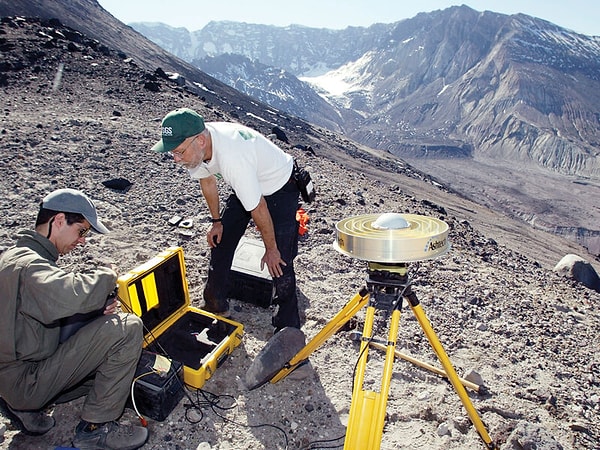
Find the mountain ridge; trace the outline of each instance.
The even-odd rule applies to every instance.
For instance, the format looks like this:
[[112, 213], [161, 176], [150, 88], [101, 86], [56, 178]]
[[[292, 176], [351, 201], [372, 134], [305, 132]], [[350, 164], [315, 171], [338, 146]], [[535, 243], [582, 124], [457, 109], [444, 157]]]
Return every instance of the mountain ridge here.
[[[541, 167], [539, 183], [549, 183], [548, 190], [555, 190], [557, 179], [552, 173], [563, 175], [556, 197], [557, 202], [570, 191], [574, 180], [594, 186], [600, 185], [600, 91], [599, 72], [600, 38], [577, 34], [546, 21], [521, 14], [509, 16], [462, 6], [416, 16], [393, 24], [376, 25], [370, 28], [335, 31], [297, 27], [276, 27], [214, 22], [193, 34], [198, 45], [206, 43], [205, 53], [227, 50], [227, 54], [199, 59], [201, 46], [196, 48], [194, 63], [214, 76], [267, 103], [278, 95], [273, 86], [289, 94], [276, 100], [277, 107], [324, 127], [340, 131], [358, 142], [396, 155], [462, 193], [485, 203], [486, 193], [477, 185], [509, 185], [512, 177], [498, 173], [489, 180], [469, 180], [477, 191], [465, 191], [465, 181], [480, 163], [517, 165], [532, 170]], [[578, 228], [587, 230], [583, 237], [569, 234], [571, 238], [585, 245], [595, 254], [600, 254], [597, 225], [600, 221], [596, 188], [589, 187], [573, 200], [577, 207], [565, 216], [554, 214], [561, 206], [554, 205], [545, 213], [531, 192], [531, 205], [509, 195], [493, 206], [514, 217], [531, 217], [546, 229], [564, 230]], [[317, 77], [302, 77], [298, 66], [309, 72], [320, 66], [340, 86], [347, 85], [347, 92], [330, 95], [321, 88], [315, 91], [339, 110], [333, 115], [330, 108], [319, 110], [319, 103], [302, 104], [305, 89], [298, 90], [296, 82], [279, 78], [276, 69], [263, 67], [264, 61], [275, 64], [309, 82]], [[252, 61], [244, 63], [244, 84], [229, 75], [236, 71], [233, 53], [238, 52]], [[464, 170], [454, 175], [443, 170], [443, 160], [464, 159]], [[349, 32], [359, 51], [347, 49]], [[216, 35], [222, 36], [219, 49], [213, 40]], [[342, 42], [336, 55], [335, 42]]]
[[[499, 82], [494, 82], [494, 60], [486, 61], [485, 55], [503, 56], [499, 66], [543, 60], [560, 69], [576, 70], [583, 63], [578, 59], [583, 55], [590, 67], [584, 67], [587, 76], [595, 77], [598, 70], [599, 40], [570, 32], [546, 21], [519, 14], [509, 16], [488, 12], [479, 13], [464, 5], [424, 14], [392, 24], [335, 31], [300, 27], [277, 27], [228, 22], [212, 22], [203, 29], [192, 33], [198, 46], [189, 50], [191, 62], [218, 77], [224, 70], [213, 72], [208, 62], [200, 60], [204, 55], [240, 54], [260, 63], [281, 68], [299, 77], [315, 66], [326, 66], [337, 71], [345, 63], [356, 62], [370, 53], [372, 60], [360, 70], [383, 74], [383, 78], [392, 78], [370, 93], [371, 80], [365, 77], [364, 88], [352, 94], [355, 104], [366, 106], [364, 124], [356, 115], [347, 123], [338, 123], [352, 138], [373, 147], [391, 151], [402, 157], [405, 149], [411, 146], [420, 147], [419, 139], [433, 140], [439, 145], [449, 139], [459, 140], [476, 149], [505, 157], [507, 149], [521, 159], [538, 162], [544, 167], [561, 172], [598, 178], [598, 159], [581, 143], [582, 149], [561, 140], [559, 136], [547, 136], [545, 129], [552, 126], [540, 117], [519, 111], [517, 107], [522, 91], [524, 101], [543, 114], [551, 112], [552, 106], [544, 102], [544, 98], [556, 102], [557, 93], [548, 94], [532, 85], [522, 87], [518, 70], [514, 85], [506, 85], [505, 90], [513, 91], [514, 104], [501, 97], [498, 106], [490, 106], [495, 110], [508, 107], [517, 110], [515, 115], [472, 125], [472, 118], [486, 117], [481, 110], [489, 105], [484, 101], [479, 109], [472, 108], [469, 98], [480, 99], [476, 91], [486, 84], [488, 93]], [[544, 143], [511, 141], [511, 136], [521, 136], [525, 130], [532, 133], [539, 127]], [[537, 155], [535, 148], [556, 147], [557, 154], [574, 153], [572, 158], [545, 157]], [[435, 53], [416, 60], [416, 65], [410, 65], [410, 52], [417, 52], [421, 46], [436, 48]], [[406, 128], [381, 130], [377, 123], [406, 123]], [[402, 61], [395, 70], [402, 69], [397, 75], [386, 74], [391, 61]], [[561, 55], [545, 54], [543, 46], [550, 41]], [[453, 90], [452, 85], [473, 70], [479, 72], [474, 80], [466, 78]], [[597, 126], [591, 136], [582, 136], [594, 146], [599, 142]], [[593, 106], [578, 109], [594, 123]], [[253, 94], [258, 99], [257, 88], [262, 83], [253, 81]], [[403, 51], [397, 42], [409, 45], [412, 40], [414, 46]], [[180, 47], [166, 47], [174, 54], [180, 53]], [[554, 118], [554, 126], [559, 131], [563, 123]], [[587, 102], [582, 98], [583, 105], [595, 104], [595, 97]], [[537, 47], [535, 52], [524, 51], [525, 47]], [[410, 96], [428, 100], [416, 103]], [[563, 122], [570, 123], [574, 115], [568, 115]], [[268, 86], [270, 77], [265, 76], [262, 84]], [[475, 67], [480, 60], [485, 64], [480, 70]], [[151, 38], [156, 35], [146, 29], [145, 35]], [[436, 99], [442, 94], [448, 96], [447, 101]], [[418, 107], [422, 111], [416, 115], [410, 110]], [[143, 32], [143, 24], [131, 24]], [[305, 46], [314, 49], [314, 53], [303, 51]], [[301, 117], [296, 108], [288, 108]], [[526, 121], [534, 121], [528, 130]], [[360, 140], [368, 133], [369, 141]], [[498, 138], [508, 141], [499, 145]], [[407, 134], [414, 134], [413, 139], [407, 139]], [[439, 117], [439, 110], [448, 118]], [[563, 136], [574, 134], [562, 131]], [[349, 50], [348, 42], [355, 43]], [[461, 125], [460, 116], [466, 116]]]
[[[449, 141], [458, 141], [477, 152], [502, 159], [510, 158], [565, 174], [600, 179], [598, 104], [600, 40], [570, 32], [546, 21], [521, 14], [509, 16], [488, 12], [479, 13], [465, 5], [425, 14], [393, 24], [336, 31], [294, 26], [280, 27], [230, 22], [213, 22], [188, 36], [194, 36], [195, 47], [188, 50], [190, 61], [230, 85], [237, 85], [243, 92], [319, 125], [342, 130], [352, 138], [371, 147], [389, 151], [401, 157], [416, 154], [423, 143], [442, 146]], [[316, 66], [336, 70], [347, 64], [355, 64], [346, 76], [355, 78], [344, 105], [329, 96], [331, 104], [354, 111], [359, 114], [339, 113], [333, 128], [331, 111], [320, 121], [313, 104], [303, 105], [295, 103], [305, 96], [297, 86], [275, 87], [269, 95], [270, 86], [279, 86], [277, 70], [267, 73], [267, 66], [274, 66], [301, 77]], [[245, 71], [247, 90], [229, 75], [236, 61], [224, 62], [224, 54], [241, 55], [262, 66]], [[141, 24], [131, 24], [151, 39], [156, 35]], [[178, 46], [165, 48], [175, 54], [181, 53], [181, 39], [173, 39]], [[298, 95], [278, 96], [278, 89]], [[347, 41], [357, 44], [349, 50]], [[221, 56], [216, 67], [215, 56]]]

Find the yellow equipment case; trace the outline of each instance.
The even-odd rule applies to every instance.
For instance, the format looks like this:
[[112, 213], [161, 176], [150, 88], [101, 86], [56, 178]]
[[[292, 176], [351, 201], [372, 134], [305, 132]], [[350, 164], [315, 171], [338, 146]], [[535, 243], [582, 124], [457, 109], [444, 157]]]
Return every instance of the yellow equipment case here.
[[183, 379], [186, 385], [200, 389], [232, 351], [240, 344], [243, 333], [243, 325], [234, 321], [191, 306], [190, 302], [183, 251], [182, 247], [170, 247], [150, 260], [118, 278], [118, 295], [123, 305], [123, 309], [134, 313], [142, 318], [146, 331], [143, 347], [147, 350], [160, 354], [183, 364]]

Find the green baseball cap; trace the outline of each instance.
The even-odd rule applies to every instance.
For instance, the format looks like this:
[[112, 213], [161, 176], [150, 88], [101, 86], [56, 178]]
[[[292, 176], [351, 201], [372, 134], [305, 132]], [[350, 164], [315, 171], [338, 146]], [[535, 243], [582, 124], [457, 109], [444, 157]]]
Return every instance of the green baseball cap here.
[[204, 119], [196, 112], [188, 108], [181, 108], [170, 112], [164, 117], [161, 123], [161, 132], [162, 138], [151, 149], [157, 152], [168, 152], [173, 150], [181, 144], [186, 139], [191, 136], [201, 133], [205, 128]]
[[56, 190], [45, 196], [42, 201], [42, 207], [53, 211], [75, 213], [81, 214], [90, 224], [95, 231], [102, 234], [106, 234], [110, 232], [99, 219], [97, 215], [96, 207], [90, 198], [82, 192], [78, 190], [67, 188]]

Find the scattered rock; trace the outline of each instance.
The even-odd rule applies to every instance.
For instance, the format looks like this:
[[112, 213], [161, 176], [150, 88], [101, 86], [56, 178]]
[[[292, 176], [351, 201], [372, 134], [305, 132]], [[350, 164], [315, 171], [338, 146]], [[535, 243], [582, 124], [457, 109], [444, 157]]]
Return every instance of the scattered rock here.
[[563, 450], [563, 448], [546, 430], [540, 426], [535, 424], [520, 422], [510, 436], [506, 443], [502, 446], [502, 450]]

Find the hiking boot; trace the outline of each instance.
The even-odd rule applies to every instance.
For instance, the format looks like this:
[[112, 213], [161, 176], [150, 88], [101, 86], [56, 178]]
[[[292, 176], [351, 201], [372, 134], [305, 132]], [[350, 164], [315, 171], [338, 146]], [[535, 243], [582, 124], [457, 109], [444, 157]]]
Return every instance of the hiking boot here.
[[229, 300], [224, 300], [220, 301], [210, 302], [206, 301], [202, 309], [213, 314], [226, 318], [230, 317], [231, 315], [229, 304]]
[[6, 403], [4, 401], [9, 418], [13, 419], [22, 430], [24, 433], [32, 435], [40, 435], [44, 434], [54, 427], [55, 423], [55, 419], [41, 410], [36, 411], [16, 410], [12, 408]]
[[148, 437], [148, 430], [142, 426], [121, 425], [114, 421], [101, 424], [91, 424], [82, 420], [76, 428], [76, 433], [73, 442], [73, 446], [81, 450], [134, 450], [144, 445]]

